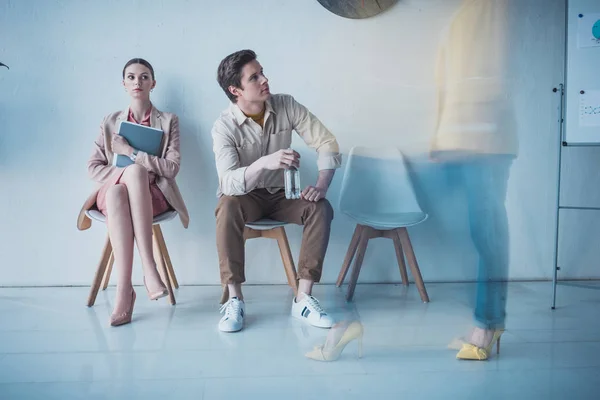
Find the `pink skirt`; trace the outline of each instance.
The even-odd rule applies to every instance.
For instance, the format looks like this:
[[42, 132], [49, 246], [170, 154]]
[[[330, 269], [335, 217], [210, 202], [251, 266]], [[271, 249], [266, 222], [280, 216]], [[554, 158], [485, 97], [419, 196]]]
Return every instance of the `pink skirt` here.
[[[110, 177], [108, 181], [103, 184], [99, 190], [96, 199], [96, 206], [99, 211], [107, 217], [106, 194], [110, 187], [120, 183], [120, 180], [126, 168], [125, 168], [116, 172]], [[161, 190], [159, 188], [156, 183], [149, 183], [149, 186], [152, 203], [153, 217], [172, 209]]]

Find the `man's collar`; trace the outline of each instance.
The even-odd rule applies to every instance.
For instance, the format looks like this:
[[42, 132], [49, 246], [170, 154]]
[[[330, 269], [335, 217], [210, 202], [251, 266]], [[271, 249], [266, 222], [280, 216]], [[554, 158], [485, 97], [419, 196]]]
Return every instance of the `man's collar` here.
[[236, 103], [231, 103], [230, 106], [230, 110], [233, 115], [235, 120], [238, 125], [242, 125], [245, 121], [247, 118]]
[[271, 99], [271, 97], [269, 97], [269, 98], [266, 102], [265, 108], [266, 107], [265, 113], [265, 117], [266, 119], [266, 115], [271, 113], [276, 114], [272, 106]]
[[[230, 108], [231, 113], [232, 113], [237, 124], [240, 126], [250, 117], [247, 117], [236, 103], [231, 103]], [[265, 121], [268, 114], [272, 113], [275, 114], [274, 110], [271, 103], [270, 97], [265, 103]]]

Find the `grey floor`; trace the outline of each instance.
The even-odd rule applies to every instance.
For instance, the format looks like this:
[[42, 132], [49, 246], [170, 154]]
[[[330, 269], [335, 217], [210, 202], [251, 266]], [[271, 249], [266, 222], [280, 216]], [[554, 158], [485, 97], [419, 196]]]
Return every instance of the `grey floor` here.
[[501, 355], [485, 362], [459, 361], [446, 346], [453, 338], [464, 333], [471, 324], [470, 297], [475, 287], [471, 284], [428, 284], [431, 303], [423, 305], [414, 286], [407, 288], [395, 285], [358, 285], [353, 303], [346, 304], [343, 290], [326, 285], [316, 287], [315, 294], [326, 309], [338, 319], [359, 319], [365, 327], [363, 358], [357, 359], [357, 343], [350, 343], [337, 362], [321, 363], [306, 359], [302, 354], [323, 341], [328, 331], [307, 326], [289, 317], [292, 294], [286, 286], [246, 286], [245, 291], [247, 307], [246, 328], [240, 333], [226, 334], [217, 331], [219, 287], [184, 286], [176, 294], [179, 303], [173, 308], [165, 300], [150, 302], [143, 287], [135, 287], [138, 295], [132, 325], [116, 328], [108, 327], [114, 292], [114, 287], [100, 294], [93, 309], [84, 306], [89, 288], [0, 288], [0, 399], [377, 399], [600, 399], [600, 283], [560, 284], [557, 310], [550, 311], [551, 283], [535, 283], [510, 283], [507, 330], [502, 338]]

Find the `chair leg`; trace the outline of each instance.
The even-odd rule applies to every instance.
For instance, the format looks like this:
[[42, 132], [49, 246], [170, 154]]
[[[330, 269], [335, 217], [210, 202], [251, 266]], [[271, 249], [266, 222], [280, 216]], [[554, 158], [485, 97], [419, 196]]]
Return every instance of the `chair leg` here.
[[255, 230], [251, 228], [245, 226], [243, 235], [244, 239], [244, 246], [246, 241], [250, 239], [259, 238], [263, 236], [263, 233], [268, 233], [269, 231], [268, 230], [264, 231], [259, 230]]
[[158, 240], [156, 233], [156, 228], [158, 228], [158, 225], [153, 225], [153, 243], [154, 257], [157, 264], [159, 268], [158, 269], [161, 278], [166, 285], [169, 295], [170, 304], [175, 305], [176, 303], [170, 279], [169, 279], [167, 270]]
[[112, 247], [109, 236], [107, 236], [100, 261], [98, 265], [88, 298], [87, 305], [89, 307], [93, 306], [103, 279], [107, 266], [109, 260], [112, 252]]
[[357, 249], [361, 235], [361, 233], [363, 230], [362, 225], [357, 224], [356, 226], [342, 266], [340, 270], [336, 284], [336, 287], [340, 287], [344, 281]]
[[272, 230], [277, 241], [289, 286], [293, 289], [294, 296], [297, 296], [298, 292], [298, 279], [296, 270], [291, 251], [289, 245], [289, 243], [284, 227], [279, 227]]
[[429, 298], [423, 282], [422, 278], [415, 254], [406, 228], [399, 228], [397, 232], [403, 248], [416, 285], [419, 291], [422, 301], [426, 303], [429, 302]]
[[179, 289], [179, 285], [175, 274], [167, 247], [161, 230], [160, 225], [155, 225], [153, 228], [154, 232], [157, 237], [158, 242], [164, 259], [171, 284], [175, 289]]
[[363, 261], [366, 251], [369, 239], [369, 232], [365, 229], [363, 229], [360, 238], [357, 251], [356, 258], [354, 261], [354, 264], [348, 287], [348, 290], [346, 298], [348, 302], [352, 300], [357, 282], [360, 272]]
[[392, 237], [398, 264], [402, 282], [403, 285], [407, 287], [409, 286], [409, 283], [403, 249], [397, 230], [399, 229], [395, 229], [394, 236]]
[[104, 275], [102, 286], [102, 290], [106, 290], [107, 287], [110, 280], [112, 269], [114, 262], [114, 253], [111, 251], [107, 266], [106, 271]]

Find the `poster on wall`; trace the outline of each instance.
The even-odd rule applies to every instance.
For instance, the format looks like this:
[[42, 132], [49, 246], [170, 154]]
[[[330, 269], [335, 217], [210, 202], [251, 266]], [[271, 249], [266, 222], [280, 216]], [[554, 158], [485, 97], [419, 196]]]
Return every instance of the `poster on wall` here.
[[600, 127], [600, 90], [587, 90], [580, 94], [579, 121], [580, 126], [592, 127]]
[[600, 47], [600, 13], [588, 14], [579, 13], [578, 18], [579, 16], [578, 33], [578, 48], [591, 47]]

